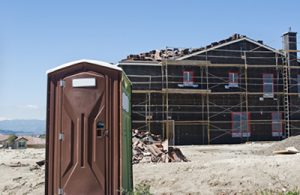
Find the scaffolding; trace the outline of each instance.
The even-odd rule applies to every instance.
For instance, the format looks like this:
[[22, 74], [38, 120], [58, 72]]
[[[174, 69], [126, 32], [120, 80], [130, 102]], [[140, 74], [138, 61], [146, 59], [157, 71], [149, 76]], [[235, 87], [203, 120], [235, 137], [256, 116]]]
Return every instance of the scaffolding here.
[[[292, 110], [290, 109], [291, 105], [297, 105], [298, 99], [293, 103], [295, 97], [299, 97], [299, 80], [294, 76], [300, 74], [300, 66], [290, 66], [289, 52], [299, 52], [299, 50], [285, 51], [262, 51], [257, 49], [248, 50], [232, 50], [216, 49], [214, 55], [208, 52], [205, 52], [196, 56], [202, 60], [187, 60], [163, 59], [158, 65], [161, 71], [159, 75], [145, 75], [127, 74], [135, 87], [131, 93], [139, 95], [144, 95], [144, 101], [140, 101], [139, 104], [133, 104], [133, 113], [144, 117], [144, 119], [133, 119], [136, 128], [138, 129], [151, 131], [153, 123], [161, 124], [162, 132], [161, 134], [171, 141], [171, 145], [175, 144], [176, 136], [175, 137], [176, 127], [185, 126], [197, 126], [202, 135], [202, 142], [207, 144], [214, 143], [223, 136], [231, 136], [232, 132], [232, 113], [247, 113], [247, 119], [246, 131], [250, 133], [249, 126], [262, 125], [261, 128], [267, 126], [273, 129], [273, 113], [282, 113], [283, 117], [280, 121], [283, 133], [279, 139], [291, 136], [291, 132], [300, 134], [300, 127], [298, 115], [300, 112], [300, 106], [294, 106]], [[193, 77], [195, 86], [200, 87], [182, 86], [183, 75], [173, 73], [184, 67], [188, 67], [198, 73]], [[266, 69], [268, 73], [273, 74], [272, 95], [268, 97], [263, 90], [264, 86], [262, 74]], [[232, 68], [238, 73], [238, 80], [237, 87], [228, 87], [229, 82], [227, 73], [220, 72], [221, 69], [229, 69]], [[211, 58], [228, 59], [237, 59], [244, 63], [229, 64], [229, 63], [211, 63]], [[271, 60], [273, 63], [252, 63], [256, 60]], [[249, 141], [250, 136], [244, 137], [241, 133], [240, 141]], [[189, 101], [182, 99], [179, 101], [181, 97], [188, 96]], [[258, 117], [250, 119], [249, 113]], [[160, 98], [152, 96], [156, 93]], [[224, 100], [231, 97], [232, 100]], [[217, 53], [222, 51], [222, 55]], [[173, 100], [178, 97], [178, 101]], [[297, 117], [291, 118], [291, 115]], [[194, 119], [189, 119], [189, 116]], [[159, 86], [155, 88], [154, 85]]]

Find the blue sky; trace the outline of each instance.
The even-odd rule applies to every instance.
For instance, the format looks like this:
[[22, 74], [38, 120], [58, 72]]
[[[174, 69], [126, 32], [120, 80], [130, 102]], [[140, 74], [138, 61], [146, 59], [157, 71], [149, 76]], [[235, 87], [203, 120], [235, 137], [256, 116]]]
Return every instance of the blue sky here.
[[277, 49], [281, 49], [281, 35], [291, 27], [293, 31], [300, 32], [300, 1], [292, 0], [281, 1], [277, 0], [268, 1], [256, 0], [249, 1], [231, 0], [212, 0], [208, 1], [192, 0], [178, 1], [164, 0], [140, 1], [136, 0], [124, 1], [111, 1], [71, 0], [60, 1], [56, 0], [48, 1], [29, 0], [23, 1], [10, 0], [8, 1], [2, 0], [0, 4], [0, 120], [7, 119], [45, 119], [46, 97], [46, 71], [61, 64], [71, 61], [84, 58], [93, 59], [116, 63], [131, 53], [137, 53], [167, 47], [185, 47], [189, 48], [200, 47], [215, 41], [226, 38], [235, 33], [244, 34], [251, 38], [263, 40], [267, 44]]

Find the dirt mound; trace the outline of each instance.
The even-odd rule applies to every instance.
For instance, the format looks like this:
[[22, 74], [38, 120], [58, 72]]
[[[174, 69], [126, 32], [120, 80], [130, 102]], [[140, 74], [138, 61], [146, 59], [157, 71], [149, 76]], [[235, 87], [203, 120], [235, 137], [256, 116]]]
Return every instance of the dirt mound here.
[[286, 149], [288, 147], [294, 147], [298, 150], [300, 151], [300, 135], [296, 136], [293, 136], [281, 141], [277, 142], [276, 142], [269, 147], [263, 149], [258, 151], [258, 154], [267, 155], [273, 155], [273, 151], [282, 150]]

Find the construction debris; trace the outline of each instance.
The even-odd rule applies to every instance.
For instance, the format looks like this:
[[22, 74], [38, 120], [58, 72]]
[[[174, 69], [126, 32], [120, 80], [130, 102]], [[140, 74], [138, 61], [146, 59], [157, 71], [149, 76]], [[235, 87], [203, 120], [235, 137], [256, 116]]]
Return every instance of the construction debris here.
[[300, 151], [300, 135], [296, 136], [292, 136], [281, 141], [275, 142], [270, 146], [266, 148], [264, 148], [256, 152], [257, 154], [264, 155], [271, 155], [278, 154], [274, 152], [277, 151], [275, 152], [285, 150], [288, 148], [291, 149], [290, 147], [294, 147], [297, 151]]
[[196, 48], [193, 49], [189, 48], [169, 48], [157, 50], [151, 50], [151, 51], [138, 54], [132, 54], [128, 55], [126, 59], [122, 60], [123, 61], [156, 61], [160, 62], [164, 59], [174, 59], [197, 52], [202, 51], [206, 49], [209, 49], [216, 46], [235, 40], [240, 39], [246, 37], [245, 35], [235, 34], [233, 34], [233, 35], [226, 39], [222, 40], [218, 42], [214, 42], [204, 47]]
[[273, 154], [295, 154], [300, 152], [294, 147], [288, 147], [283, 150], [279, 150], [273, 151]]
[[30, 165], [26, 163], [26, 164], [19, 162], [15, 162], [17, 163], [12, 163], [7, 166], [12, 167], [26, 167]]
[[168, 140], [162, 141], [161, 137], [158, 135], [152, 134], [149, 132], [145, 132], [137, 130], [133, 130], [132, 137], [132, 153], [133, 151], [132, 163], [135, 164], [145, 162], [147, 163], [152, 162], [156, 163], [161, 162], [185, 162], [189, 161], [183, 154], [179, 148], [173, 147], [169, 147], [168, 144]]
[[42, 161], [37, 161], [36, 164], [41, 167], [41, 166], [45, 165], [45, 160], [40, 160]]

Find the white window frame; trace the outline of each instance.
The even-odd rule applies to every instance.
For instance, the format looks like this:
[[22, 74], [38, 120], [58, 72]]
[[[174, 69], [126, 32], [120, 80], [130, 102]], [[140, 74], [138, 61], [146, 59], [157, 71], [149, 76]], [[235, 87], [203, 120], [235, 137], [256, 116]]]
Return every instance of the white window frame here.
[[239, 83], [239, 74], [236, 72], [229, 72], [228, 75], [229, 82], [228, 83], [228, 87], [237, 87], [239, 86], [238, 81]]
[[[263, 76], [263, 97], [266, 98], [274, 98], [274, 75], [271, 73], [264, 73]], [[267, 90], [270, 86], [272, 90], [273, 91], [266, 91], [266, 88]], [[272, 82], [269, 82], [269, 79], [272, 79]]]
[[[232, 136], [233, 138], [242, 137], [250, 137], [250, 128], [249, 119], [250, 121], [249, 113], [245, 112], [232, 112]], [[238, 116], [237, 115], [239, 116], [239, 120], [237, 121], [236, 121], [234, 116]], [[238, 124], [238, 128], [235, 127], [235, 124]], [[245, 127], [247, 128], [242, 128]]]
[[[282, 113], [280, 112], [272, 112], [272, 136], [275, 137], [280, 137], [284, 134], [282, 132], [283, 130], [282, 117]], [[279, 126], [279, 130], [278, 128]]]

